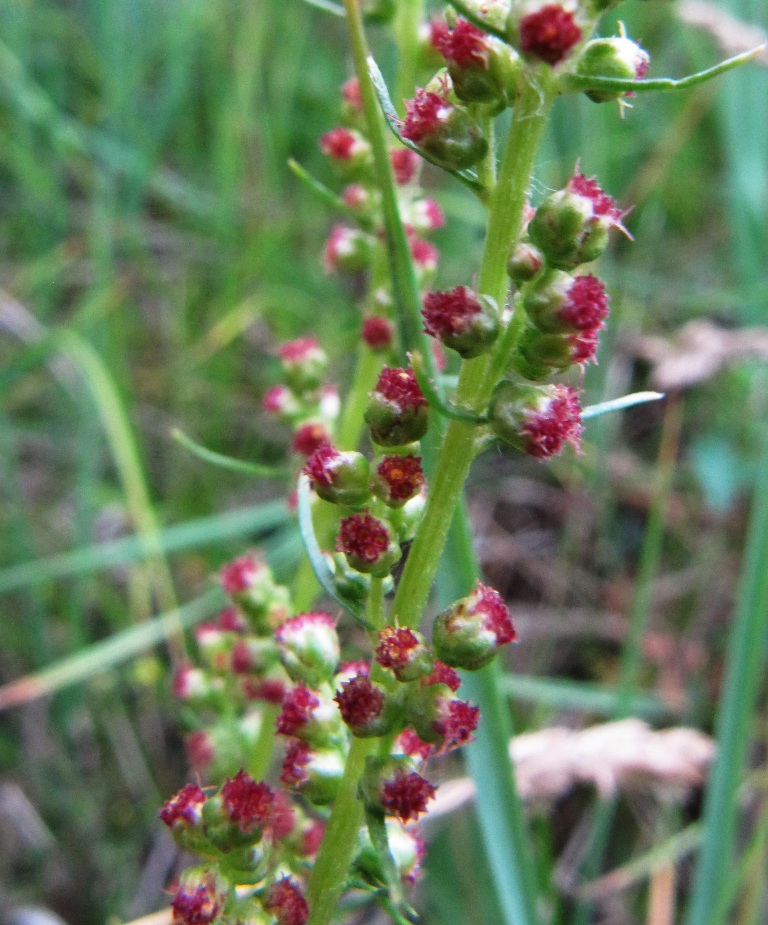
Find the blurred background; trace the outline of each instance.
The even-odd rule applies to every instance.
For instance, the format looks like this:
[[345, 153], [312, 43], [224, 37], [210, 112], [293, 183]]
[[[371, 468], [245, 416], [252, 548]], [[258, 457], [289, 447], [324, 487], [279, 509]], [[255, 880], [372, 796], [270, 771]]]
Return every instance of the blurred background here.
[[[259, 401], [278, 375], [273, 346], [282, 339], [315, 332], [333, 359], [333, 379], [345, 383], [359, 330], [358, 280], [325, 275], [319, 255], [333, 219], [286, 168], [290, 156], [333, 185], [316, 140], [338, 122], [339, 86], [351, 73], [342, 21], [295, 0], [3, 0], [0, 17], [0, 685], [49, 668], [40, 688], [0, 690], [0, 906], [44, 905], [73, 925], [129, 920], [160, 907], [173, 852], [156, 819], [157, 808], [185, 779], [186, 761], [163, 648], [149, 649], [115, 667], [93, 644], [203, 595], [219, 565], [253, 544], [267, 549], [279, 580], [289, 577], [302, 550], [277, 486], [207, 466], [170, 439], [174, 426], [225, 454], [269, 463], [284, 458], [290, 435], [262, 414]], [[667, 401], [596, 420], [587, 428], [585, 454], [542, 465], [496, 450], [478, 461], [469, 491], [479, 551], [490, 580], [511, 602], [523, 643], [508, 657], [508, 686], [518, 732], [585, 727], [633, 714], [657, 726], [692, 726], [711, 734], [768, 408], [768, 61], [760, 61], [690, 92], [638, 96], [622, 120], [617, 107], [573, 98], [559, 101], [538, 167], [533, 199], [565, 183], [577, 162], [626, 208], [634, 242], [617, 240], [599, 268], [612, 296], [612, 313], [598, 365], [586, 375], [587, 403], [648, 387], [667, 392]], [[698, 818], [707, 742], [697, 739], [672, 770], [663, 764], [630, 774], [597, 743], [592, 766], [613, 772], [616, 823], [590, 855], [588, 832], [598, 776], [564, 766], [524, 785], [544, 894], [553, 921], [645, 922], [650, 897], [687, 890], [691, 845], [669, 840]], [[651, 76], [681, 76], [762, 41], [768, 14], [761, 0], [626, 2], [602, 24], [613, 35], [618, 18], [652, 56]], [[470, 812], [458, 808], [430, 828], [431, 853], [420, 901], [427, 923], [489, 925], [499, 920], [483, 866], [473, 862], [479, 838]], [[484, 216], [469, 192], [431, 167], [425, 181], [449, 219], [435, 239], [441, 253], [437, 288], [469, 283], [478, 263]], [[763, 791], [749, 798], [739, 833], [745, 841], [765, 819]], [[750, 753], [754, 768], [765, 768], [766, 725], [758, 713]], [[386, 74], [394, 53], [385, 33], [373, 28], [370, 39]], [[664, 758], [665, 746], [637, 726], [633, 743]], [[743, 889], [763, 881], [765, 837]], [[667, 865], [626, 866], [663, 846]]]

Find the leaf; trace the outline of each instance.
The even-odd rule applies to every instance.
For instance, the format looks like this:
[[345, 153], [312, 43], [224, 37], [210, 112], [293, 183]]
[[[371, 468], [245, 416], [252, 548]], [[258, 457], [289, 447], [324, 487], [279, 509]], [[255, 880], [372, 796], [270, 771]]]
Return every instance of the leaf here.
[[611, 400], [588, 406], [583, 409], [581, 415], [582, 419], [585, 420], [600, 416], [604, 414], [625, 409], [633, 406], [663, 399], [665, 394], [651, 391], [643, 391], [641, 392], [633, 393]]
[[367, 230], [372, 230], [373, 226], [371, 222], [364, 219], [360, 214], [350, 207], [334, 192], [314, 177], [301, 165], [292, 158], [288, 160], [288, 167], [300, 181], [318, 198], [334, 209], [343, 213]]
[[53, 693], [64, 688], [104, 673], [109, 669], [130, 659], [165, 640], [182, 628], [191, 627], [220, 608], [224, 602], [223, 592], [218, 587], [194, 601], [128, 629], [109, 638], [91, 645], [71, 657], [66, 658], [43, 670], [0, 687], [0, 711]]
[[176, 427], [171, 432], [172, 438], [178, 443], [194, 455], [213, 465], [257, 477], [270, 478], [286, 480], [290, 477], [290, 473], [285, 469], [241, 460], [213, 451], [194, 441]]

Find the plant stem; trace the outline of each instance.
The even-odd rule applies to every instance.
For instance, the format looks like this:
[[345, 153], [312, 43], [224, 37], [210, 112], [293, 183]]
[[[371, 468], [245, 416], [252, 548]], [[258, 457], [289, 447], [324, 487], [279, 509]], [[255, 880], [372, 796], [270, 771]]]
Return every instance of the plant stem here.
[[[488, 229], [478, 285], [479, 292], [491, 296], [501, 308], [505, 304], [508, 286], [507, 267], [508, 255], [519, 234], [526, 197], [536, 153], [551, 102], [551, 96], [546, 95], [537, 81], [523, 80], [521, 89], [497, 182], [491, 198]], [[393, 605], [393, 611], [400, 625], [413, 627], [418, 624], [427, 601], [453, 515], [459, 501], [474, 454], [476, 427], [453, 420], [447, 430], [430, 485], [430, 491], [424, 517], [412, 545]], [[489, 376], [493, 360], [486, 356], [463, 362], [456, 400], [457, 404], [479, 410], [484, 408], [496, 383]]]
[[359, 830], [363, 820], [363, 807], [357, 793], [358, 783], [364, 769], [366, 757], [374, 751], [378, 740], [355, 738], [352, 743], [330, 819], [308, 883], [307, 897], [310, 909], [309, 925], [327, 925], [336, 910], [347, 877]]

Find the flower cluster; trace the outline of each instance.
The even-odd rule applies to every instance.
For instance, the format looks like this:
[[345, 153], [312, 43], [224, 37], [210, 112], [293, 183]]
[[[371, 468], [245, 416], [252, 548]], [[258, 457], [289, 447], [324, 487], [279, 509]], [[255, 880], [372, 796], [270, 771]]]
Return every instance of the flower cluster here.
[[293, 427], [292, 450], [305, 459], [319, 447], [331, 441], [340, 406], [338, 391], [324, 381], [328, 358], [315, 337], [303, 337], [277, 346], [277, 353], [280, 363], [282, 382], [272, 387], [262, 399], [262, 407], [268, 414]]

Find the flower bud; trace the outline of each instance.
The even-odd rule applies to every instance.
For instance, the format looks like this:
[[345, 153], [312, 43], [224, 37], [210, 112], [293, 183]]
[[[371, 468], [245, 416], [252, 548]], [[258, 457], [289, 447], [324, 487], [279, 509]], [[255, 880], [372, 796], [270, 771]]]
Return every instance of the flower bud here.
[[465, 286], [459, 286], [447, 292], [429, 292], [424, 297], [422, 313], [425, 323], [425, 333], [437, 338], [448, 347], [456, 351], [464, 358], [472, 358], [487, 352], [496, 340], [500, 325], [498, 308], [494, 300], [487, 296], [478, 296]]
[[406, 703], [406, 719], [425, 743], [434, 743], [437, 747], [437, 752], [441, 754], [466, 744], [474, 739], [474, 733], [479, 722], [479, 708], [467, 702], [453, 697], [450, 688], [444, 684], [438, 683], [425, 686], [418, 685], [411, 693]]
[[528, 242], [519, 242], [508, 259], [508, 272], [513, 282], [518, 286], [532, 279], [542, 269], [544, 261], [543, 255], [540, 250]]
[[411, 141], [447, 170], [465, 169], [476, 164], [485, 156], [488, 146], [480, 128], [466, 110], [451, 103], [447, 96], [447, 88], [443, 86], [440, 93], [419, 89], [415, 98], [406, 101], [406, 117], [402, 130], [403, 137]]
[[332, 747], [344, 740], [344, 731], [340, 716], [335, 704], [325, 690], [311, 690], [301, 683], [287, 693], [283, 701], [282, 708], [276, 722], [276, 729], [278, 733], [300, 739], [313, 747], [321, 748]]
[[540, 331], [555, 333], [574, 333], [587, 330], [597, 331], [603, 327], [608, 313], [608, 299], [602, 281], [593, 275], [572, 276], [562, 271], [552, 270], [541, 275], [525, 292], [523, 305], [530, 320]]
[[366, 318], [363, 322], [361, 334], [364, 342], [371, 350], [378, 351], [386, 351], [390, 349], [394, 340], [394, 327], [391, 321], [384, 317], [374, 315]]
[[607, 244], [609, 231], [614, 227], [621, 227], [622, 214], [612, 199], [603, 192], [594, 180], [577, 173], [569, 182], [566, 188], [551, 195], [540, 205], [529, 223], [528, 230], [532, 242], [544, 253], [546, 261], [550, 266], [565, 270], [571, 270], [583, 263], [591, 262], [601, 255]]
[[301, 889], [299, 885], [289, 877], [283, 877], [271, 886], [263, 902], [264, 908], [273, 914], [278, 925], [305, 925], [309, 918], [309, 907]]
[[183, 847], [191, 851], [202, 837], [202, 809], [206, 799], [205, 795], [199, 786], [190, 783], [184, 787], [172, 798], [165, 803], [159, 814], [160, 818], [171, 830], [176, 841]]
[[328, 358], [326, 354], [320, 347], [316, 337], [304, 337], [282, 344], [276, 349], [282, 364], [285, 381], [292, 391], [298, 394], [318, 388], [321, 384], [328, 365]]
[[371, 495], [369, 486], [370, 470], [368, 460], [361, 453], [354, 451], [340, 452], [328, 443], [319, 447], [306, 462], [303, 471], [309, 478], [318, 496], [331, 503], [359, 509], [370, 501]]
[[507, 380], [499, 383], [491, 399], [488, 414], [490, 426], [497, 437], [520, 450], [540, 459], [556, 455], [567, 441], [579, 450], [581, 435], [581, 411], [576, 391], [566, 385], [549, 385], [541, 386], [518, 383]]
[[437, 267], [439, 253], [434, 245], [430, 242], [411, 234], [408, 239], [409, 245], [418, 282], [421, 288], [432, 278]]
[[403, 544], [413, 539], [424, 514], [427, 498], [426, 492], [422, 490], [419, 494], [407, 501], [403, 507], [392, 510], [390, 517], [391, 526], [395, 531], [399, 543]]
[[375, 657], [379, 664], [392, 671], [399, 682], [410, 682], [429, 674], [433, 669], [434, 659], [422, 635], [408, 628], [395, 628], [387, 627], [378, 633], [379, 643], [375, 651]]
[[274, 793], [264, 781], [257, 782], [242, 769], [232, 777], [227, 778], [219, 793], [207, 800], [203, 808], [203, 819], [207, 835], [214, 844], [223, 850], [255, 844], [260, 840], [270, 819], [274, 803]]
[[375, 389], [371, 394], [363, 416], [370, 429], [372, 440], [379, 445], [389, 447], [404, 446], [420, 439], [426, 433], [428, 425], [427, 403], [417, 383], [412, 369], [391, 368], [384, 366]]
[[[566, 8], [566, 4], [548, 3], [525, 13], [513, 29], [518, 33], [520, 51], [526, 58], [545, 62], [551, 66], [557, 66], [567, 58], [571, 49], [582, 39], [582, 32], [572, 11]], [[531, 5], [526, 5], [523, 9], [529, 9]]]
[[320, 140], [320, 147], [323, 153], [334, 161], [337, 166], [346, 173], [356, 173], [370, 164], [372, 160], [371, 147], [368, 141], [363, 138], [359, 132], [339, 127], [324, 134]]
[[443, 21], [435, 20], [431, 27], [431, 42], [446, 60], [456, 96], [464, 102], [497, 103], [502, 109], [513, 95], [519, 70], [519, 60], [515, 52], [508, 46], [487, 34], [467, 20], [458, 18], [452, 29]]
[[339, 641], [334, 619], [326, 613], [311, 612], [301, 614], [287, 621], [276, 630], [275, 637], [279, 651], [280, 660], [289, 676], [294, 682], [303, 682], [313, 688], [317, 688], [321, 683], [330, 681], [340, 659]]
[[509, 612], [500, 595], [493, 589], [478, 582], [473, 592], [444, 611], [437, 617], [433, 631], [433, 645], [437, 656], [448, 665], [468, 670], [476, 670], [489, 662], [501, 646], [513, 641], [518, 638]]
[[432, 232], [444, 226], [445, 222], [445, 216], [436, 201], [430, 198], [415, 199], [410, 205], [408, 213], [409, 224], [416, 233], [427, 233]]
[[[647, 71], [650, 60], [648, 53], [638, 45], [624, 36], [616, 36], [611, 38], [594, 39], [587, 43], [579, 55], [576, 67], [576, 74], [581, 77], [601, 77], [619, 79], [641, 79]], [[608, 90], [590, 90], [585, 93], [593, 102], [610, 102], [622, 97], [622, 91]]]
[[396, 183], [402, 187], [413, 181], [417, 178], [420, 171], [422, 161], [418, 154], [409, 148], [397, 148], [389, 152]]
[[239, 558], [223, 566], [220, 573], [220, 581], [225, 591], [233, 601], [250, 619], [258, 632], [270, 632], [288, 617], [288, 590], [284, 587], [276, 584], [270, 568], [253, 553]]
[[318, 448], [331, 443], [331, 436], [325, 422], [318, 420], [304, 421], [296, 430], [292, 442], [292, 448], [294, 452], [307, 457], [311, 456]]
[[392, 508], [400, 508], [422, 491], [425, 481], [420, 458], [412, 454], [387, 456], [377, 465], [373, 483], [373, 491], [386, 505]]
[[336, 271], [351, 273], [366, 269], [372, 257], [374, 241], [371, 237], [358, 229], [336, 224], [332, 229], [323, 251], [323, 265], [328, 273]]
[[360, 514], [355, 514], [341, 520], [337, 546], [337, 551], [344, 553], [350, 566], [358, 571], [378, 577], [386, 577], [401, 556], [400, 547], [392, 541], [388, 528], [383, 522], [364, 511]]
[[342, 684], [335, 699], [343, 720], [355, 736], [364, 738], [384, 735], [392, 729], [392, 709], [382, 688], [374, 684], [366, 674], [359, 674]]
[[369, 756], [366, 760], [366, 767], [360, 782], [360, 796], [368, 811], [379, 816], [395, 816], [403, 822], [416, 819], [426, 811], [428, 802], [434, 797], [436, 789], [431, 783], [415, 771], [409, 758], [402, 756], [383, 758]]
[[267, 391], [262, 400], [262, 407], [265, 412], [284, 422], [293, 423], [301, 414], [303, 409], [300, 401], [290, 389], [283, 385], [276, 385]]
[[326, 805], [334, 801], [344, 770], [345, 762], [344, 755], [337, 750], [323, 749], [312, 749], [303, 741], [293, 739], [288, 746], [282, 765], [280, 780], [284, 785], [293, 789], [300, 793], [315, 805]]
[[198, 706], [206, 705], [221, 692], [222, 678], [214, 679], [206, 672], [189, 664], [182, 664], [175, 672], [173, 678], [173, 693], [180, 700]]
[[181, 876], [181, 881], [172, 902], [172, 912], [174, 925], [213, 925], [223, 910], [227, 896], [225, 885], [208, 868], [196, 867], [187, 869]]

